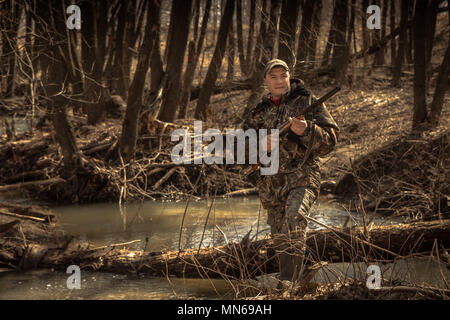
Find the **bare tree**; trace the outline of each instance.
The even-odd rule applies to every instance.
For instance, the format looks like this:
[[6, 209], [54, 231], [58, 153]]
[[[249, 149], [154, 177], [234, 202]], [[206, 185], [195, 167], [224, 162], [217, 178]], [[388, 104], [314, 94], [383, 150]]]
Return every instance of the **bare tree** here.
[[[439, 123], [443, 105], [445, 95], [449, 88], [450, 62], [450, 32], [449, 30], [448, 39], [448, 44], [444, 58], [442, 63], [440, 69], [438, 76], [434, 95], [430, 110], [430, 120], [432, 125], [437, 126]], [[450, 26], [450, 6], [447, 6], [449, 22]]]
[[[395, 2], [396, 4], [396, 0], [390, 0], [390, 32], [392, 33], [395, 29], [396, 24], [395, 20], [396, 8]], [[395, 65], [396, 49], [396, 40], [395, 38], [391, 40], [391, 46], [390, 50], [391, 56], [391, 67], [393, 71]]]
[[[334, 5], [333, 13], [327, 41], [322, 60], [321, 66], [327, 66], [329, 62], [329, 59], [330, 55], [335, 43], [336, 29], [336, 25], [338, 17], [337, 5]], [[363, 40], [364, 38], [364, 27], [363, 29]]]
[[192, 42], [192, 49], [190, 44], [189, 53], [193, 55], [188, 57], [188, 64], [184, 75], [183, 86], [182, 92], [180, 100], [180, 107], [178, 113], [178, 118], [186, 118], [187, 107], [190, 100], [192, 83], [194, 77], [194, 73], [199, 61], [200, 54], [202, 50], [211, 9], [212, 0], [206, 0], [200, 33], [195, 46], [195, 42]]
[[121, 96], [125, 99], [127, 94], [127, 88], [125, 84], [125, 75], [124, 71], [125, 57], [124, 53], [127, 48], [124, 48], [124, 41], [126, 26], [128, 8], [132, 3], [128, 1], [121, 1], [118, 15], [116, 37], [114, 42], [115, 44], [114, 60], [113, 69], [113, 73], [112, 90], [117, 94]]
[[235, 0], [226, 0], [225, 9], [220, 24], [216, 47], [215, 48], [213, 56], [200, 92], [198, 102], [195, 111], [195, 118], [199, 119], [206, 120], [206, 108], [210, 101], [211, 94], [218, 76], [221, 66], [226, 47], [227, 39], [234, 12]]
[[17, 36], [21, 11], [18, 2], [14, 1], [7, 1], [2, 4], [1, 10], [0, 29], [2, 36], [2, 60], [4, 61], [2, 70], [0, 74], [6, 78], [6, 88], [5, 97], [14, 96], [16, 72], [15, 66], [16, 68]]
[[[227, 53], [228, 62], [227, 69], [226, 82], [230, 83], [233, 79], [234, 75], [234, 72], [235, 48], [234, 27], [233, 20], [231, 24], [230, 23], [230, 28], [227, 41], [228, 47], [228, 55]], [[241, 54], [240, 52], [239, 55]]]
[[300, 0], [282, 0], [282, 6], [280, 19], [279, 42], [278, 57], [286, 62], [291, 69], [294, 65], [295, 61], [295, 48], [296, 38], [295, 40], [296, 33], [298, 16], [300, 5]]
[[313, 11], [314, 7], [314, 0], [306, 0], [303, 2], [302, 13], [302, 19], [298, 45], [297, 52], [297, 62], [295, 68], [296, 74], [301, 74], [305, 68], [308, 64], [307, 60], [308, 58], [307, 53], [308, 55], [309, 49], [308, 48], [310, 44], [312, 24]]
[[147, 23], [145, 29], [145, 35], [139, 53], [138, 61], [132, 84], [131, 82], [127, 103], [127, 107], [125, 116], [122, 127], [122, 131], [118, 145], [120, 153], [124, 161], [130, 161], [134, 156], [136, 146], [138, 126], [138, 119], [142, 104], [142, 97], [146, 74], [148, 70], [153, 47], [155, 44], [153, 40], [155, 36], [157, 19], [155, 18], [159, 15], [160, 7], [160, 0], [150, 0], [148, 9], [147, 10]]
[[349, 58], [349, 45], [346, 38], [348, 23], [347, 25], [348, 9], [348, 0], [341, 0], [336, 2], [336, 11], [338, 12], [336, 24], [335, 45], [333, 51], [333, 55], [332, 59], [334, 68], [336, 72], [335, 78], [337, 82], [341, 84], [345, 83], [347, 69]]
[[[370, 42], [370, 34], [368, 33], [367, 26], [366, 11], [369, 5], [369, 1], [367, 0], [362, 0], [361, 19], [362, 41], [363, 39], [362, 47], [363, 51], [365, 51], [369, 48]], [[367, 65], [367, 57], [365, 54], [364, 59], [364, 65]]]
[[171, 14], [172, 35], [168, 44], [167, 65], [167, 77], [168, 84], [163, 93], [161, 108], [158, 117], [159, 120], [170, 122], [175, 119], [179, 101], [181, 85], [181, 77], [184, 58], [186, 50], [191, 16], [192, 0], [174, 0], [173, 2]]
[[272, 0], [270, 8], [270, 19], [266, 30], [263, 29], [260, 35], [262, 39], [262, 47], [261, 58], [256, 61], [251, 92], [247, 102], [245, 113], [249, 111], [253, 107], [254, 107], [261, 96], [264, 92], [263, 81], [264, 83], [264, 69], [267, 62], [274, 57], [274, 50], [275, 42], [277, 34], [277, 27], [281, 9], [281, 0]]
[[245, 72], [246, 76], [250, 76], [252, 72], [253, 61], [254, 39], [255, 22], [256, 22], [255, 18], [256, 0], [250, 0], [250, 7], [249, 28], [248, 37], [247, 41], [246, 62], [246, 70]]
[[[440, 118], [444, 101], [445, 95], [449, 88], [450, 63], [450, 40], [449, 44], [446, 50], [444, 59], [441, 65], [437, 80], [436, 85], [434, 96], [431, 104], [430, 111], [430, 120], [433, 126], [438, 126]], [[450, 18], [450, 11], [449, 16]]]
[[402, 67], [404, 60], [405, 51], [406, 45], [407, 30], [408, 16], [409, 2], [412, 0], [405, 0], [401, 2], [400, 31], [399, 42], [393, 75], [392, 84], [393, 86], [400, 87], [400, 82]]
[[77, 167], [79, 162], [79, 157], [78, 150], [72, 128], [67, 118], [67, 114], [66, 107], [68, 102], [66, 97], [67, 91], [67, 81], [69, 72], [68, 68], [72, 64], [68, 61], [70, 44], [65, 34], [66, 28], [64, 16], [59, 13], [66, 11], [60, 1], [52, 0], [40, 5], [36, 8], [37, 15], [40, 19], [36, 23], [36, 34], [47, 41], [48, 49], [45, 54], [40, 54], [41, 66], [47, 66], [42, 70], [41, 81], [43, 85], [43, 90], [49, 98], [48, 100], [52, 123], [56, 134], [55, 135], [62, 152], [65, 172], [69, 176], [71, 171]]
[[[241, 1], [236, 1], [236, 20], [237, 42], [239, 57], [240, 67], [242, 74], [246, 74], [246, 59], [244, 53], [243, 39], [242, 16], [242, 6]], [[233, 34], [230, 38], [230, 40], [232, 36], [234, 38]], [[234, 32], [231, 33], [234, 34]]]
[[425, 122], [427, 118], [426, 101], [426, 69], [425, 65], [426, 59], [426, 49], [425, 45], [426, 41], [426, 27], [427, 19], [426, 21], [428, 5], [427, 1], [417, 1], [415, 9], [414, 26], [414, 108], [412, 128], [414, 130], [419, 128], [423, 122]]
[[322, 0], [315, 0], [314, 3], [313, 15], [312, 19], [311, 34], [310, 43], [308, 47], [309, 49], [308, 55], [310, 62], [309, 66], [312, 70], [315, 67], [316, 59], [317, 42], [320, 37], [321, 14], [322, 12]]

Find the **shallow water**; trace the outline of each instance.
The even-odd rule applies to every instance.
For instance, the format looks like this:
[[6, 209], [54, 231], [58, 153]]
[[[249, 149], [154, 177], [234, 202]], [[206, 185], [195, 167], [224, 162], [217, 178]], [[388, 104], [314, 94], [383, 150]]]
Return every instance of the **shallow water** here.
[[[16, 134], [21, 134], [29, 130], [29, 119], [28, 117], [20, 116], [15, 116], [14, 119], [14, 126]], [[6, 129], [4, 125], [4, 120], [7, 120], [9, 125], [11, 125], [11, 120], [14, 118], [11, 116], [4, 116], [0, 115], [0, 135], [6, 133]]]
[[[66, 283], [69, 274], [48, 270], [35, 270], [24, 272], [0, 272], [0, 299], [187, 299], [211, 299], [234, 298], [235, 292], [230, 284], [225, 280], [173, 279], [131, 276], [108, 273], [81, 271], [81, 290], [68, 290]], [[141, 203], [129, 204], [120, 208], [117, 203], [62, 206], [53, 207], [53, 211], [58, 214], [61, 225], [65, 231], [91, 243], [95, 246], [141, 240], [125, 247], [136, 250], [157, 251], [178, 249], [180, 229], [186, 205], [184, 201], [176, 202], [146, 201]], [[229, 199], [220, 198], [189, 203], [187, 208], [181, 240], [181, 249], [198, 248], [201, 240], [202, 247], [222, 245], [230, 241], [238, 241], [249, 232], [252, 239], [260, 239], [267, 237], [270, 229], [266, 223], [267, 213], [260, 206], [259, 198], [255, 196]], [[351, 215], [341, 207], [322, 197], [313, 208], [312, 217], [329, 226], [336, 226], [362, 224], [362, 218], [355, 215]], [[316, 275], [315, 281], [320, 282], [335, 281], [349, 276], [364, 277], [365, 265], [332, 264]], [[440, 281], [435, 279], [439, 269], [431, 263], [426, 268], [417, 261], [404, 266], [398, 265], [399, 270], [415, 269], [418, 273], [425, 276], [425, 281], [437, 286]], [[368, 221], [377, 224], [391, 224], [399, 221], [368, 215]], [[383, 277], [389, 275], [389, 268], [382, 265]], [[414, 274], [399, 274], [400, 278], [418, 277]], [[324, 227], [309, 223], [310, 229], [319, 229]], [[433, 274], [432, 282], [426, 277]], [[146, 238], [150, 239], [146, 246]], [[448, 278], [448, 272], [443, 275]]]

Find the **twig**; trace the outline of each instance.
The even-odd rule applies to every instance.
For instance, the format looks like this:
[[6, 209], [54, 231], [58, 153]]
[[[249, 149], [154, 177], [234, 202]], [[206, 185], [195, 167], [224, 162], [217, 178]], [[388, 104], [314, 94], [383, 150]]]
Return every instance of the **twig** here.
[[184, 211], [182, 220], [179, 233], [178, 249], [179, 255], [181, 248], [181, 242], [182, 232], [184, 225], [184, 223], [188, 207], [189, 203], [190, 203], [190, 199], [188, 199], [186, 204], [185, 209]]
[[155, 190], [159, 188], [161, 184], [165, 182], [177, 169], [177, 167], [173, 167], [153, 186], [153, 190]]
[[202, 243], [206, 229], [208, 221], [212, 207], [214, 204], [218, 189], [216, 187], [215, 194], [212, 201], [210, 206], [208, 212], [204, 226], [202, 236], [199, 245], [198, 252], [197, 252], [198, 254], [201, 248]]
[[139, 239], [135, 240], [133, 240], [128, 242], [112, 244], [98, 247], [90, 249], [88, 250], [91, 251], [92, 251], [104, 249], [112, 247], [115, 247], [122, 246], [131, 244], [142, 241]]
[[401, 257], [401, 256], [389, 250], [380, 247], [376, 245], [364, 240], [359, 238], [356, 236], [352, 236], [342, 231], [334, 229], [309, 216], [305, 216], [306, 218], [307, 219], [312, 221], [328, 229], [334, 233], [343, 241], [348, 245], [352, 247], [349, 243], [337, 235], [336, 232], [340, 233], [353, 239], [353, 238], [367, 245], [377, 249], [385, 252], [393, 256], [397, 257]]

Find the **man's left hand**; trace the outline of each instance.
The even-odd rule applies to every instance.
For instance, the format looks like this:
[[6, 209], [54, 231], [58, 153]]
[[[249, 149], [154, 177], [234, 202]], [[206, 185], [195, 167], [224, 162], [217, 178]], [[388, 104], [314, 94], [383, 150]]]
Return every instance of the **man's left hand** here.
[[290, 129], [296, 134], [299, 135], [303, 135], [308, 125], [306, 121], [304, 116], [300, 116], [296, 118], [289, 118], [291, 125]]

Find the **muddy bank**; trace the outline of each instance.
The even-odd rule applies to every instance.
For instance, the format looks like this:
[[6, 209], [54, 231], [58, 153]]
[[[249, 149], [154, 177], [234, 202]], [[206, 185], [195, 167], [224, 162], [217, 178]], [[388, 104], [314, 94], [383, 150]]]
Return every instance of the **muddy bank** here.
[[[343, 176], [337, 185], [335, 190], [336, 194], [345, 197], [355, 196], [356, 200], [361, 200], [366, 210], [374, 211], [387, 215], [403, 215], [412, 220], [426, 220], [448, 218], [450, 214], [448, 203], [450, 198], [450, 130], [443, 133], [420, 137], [403, 137], [353, 161], [347, 169], [349, 173]], [[361, 194], [361, 199], [357, 198]]]

